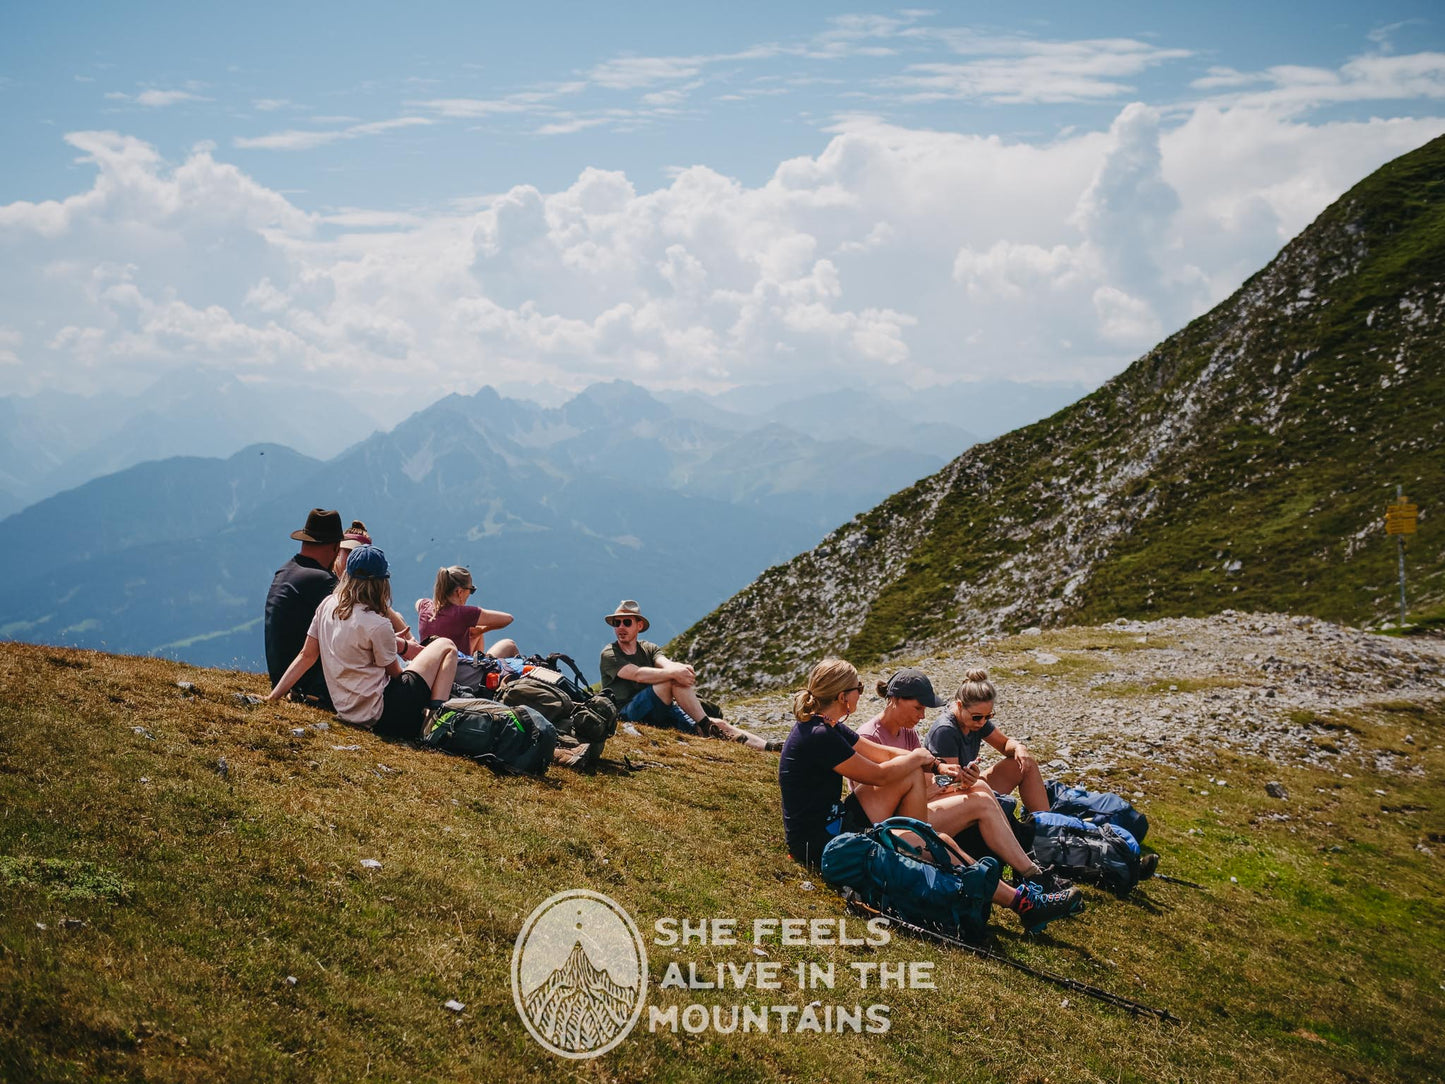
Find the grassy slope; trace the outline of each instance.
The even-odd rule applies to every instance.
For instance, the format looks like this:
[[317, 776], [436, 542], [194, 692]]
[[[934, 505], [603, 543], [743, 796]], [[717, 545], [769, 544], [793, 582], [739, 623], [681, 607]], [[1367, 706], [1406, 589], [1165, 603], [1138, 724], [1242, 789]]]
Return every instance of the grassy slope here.
[[[1389, 617], [1397, 604], [1394, 542], [1383, 534], [1383, 513], [1400, 483], [1425, 512], [1407, 557], [1414, 614], [1445, 614], [1445, 541], [1439, 507], [1445, 495], [1445, 317], [1438, 294], [1445, 277], [1445, 141], [1444, 137], [1382, 168], [1348, 193], [1228, 301], [1166, 341], [1104, 387], [1053, 417], [974, 448], [939, 474], [898, 493], [793, 562], [767, 571], [755, 585], [677, 638], [676, 654], [733, 661], [726, 680], [739, 688], [789, 679], [826, 652], [864, 663], [971, 630], [1213, 613], [1223, 608], [1296, 612], [1363, 625]], [[1308, 285], [1316, 296], [1301, 305], [1298, 292]], [[904, 560], [881, 557], [891, 543]], [[1071, 593], [1066, 581], [1086, 571]]]
[[[1091, 890], [1089, 914], [1032, 943], [1019, 939], [1011, 916], [995, 919], [1004, 951], [1174, 1010], [1183, 1027], [1141, 1022], [980, 961], [904, 940], [866, 955], [871, 959], [936, 960], [940, 990], [888, 994], [894, 1030], [883, 1036], [809, 1038], [783, 1035], [696, 1038], [638, 1032], [600, 1061], [562, 1065], [530, 1041], [513, 1011], [507, 973], [513, 940], [526, 914], [550, 892], [587, 885], [618, 898], [648, 931], [656, 917], [839, 916], [842, 907], [829, 891], [806, 892], [779, 844], [774, 758], [656, 735], [620, 739], [617, 750], [655, 765], [636, 773], [501, 780], [457, 760], [388, 745], [344, 728], [292, 737], [319, 717], [299, 707], [239, 709], [230, 691], [262, 692], [260, 678], [58, 649], [3, 645], [0, 659], [0, 1080], [409, 1079], [776, 1079], [1125, 1080], [1424, 1080], [1440, 1076], [1444, 934], [1437, 862], [1415, 848], [1445, 846], [1441, 801], [1445, 707], [1396, 703], [1348, 721], [1364, 747], [1406, 754], [1424, 773], [1377, 778], [1364, 764], [1342, 764], [1355, 778], [1319, 770], [1270, 768], [1224, 755], [1210, 769], [1230, 786], [1141, 766], [1118, 785], [1143, 789], [1165, 870], [1203, 883], [1204, 892], [1156, 882], [1125, 903]], [[650, 950], [654, 985], [668, 959], [749, 961], [748, 949]], [[773, 959], [856, 959], [863, 950], [771, 948]], [[1284, 805], [1262, 795], [1263, 780], [1281, 778], [1293, 797]], [[441, 1007], [452, 996], [468, 1005], [459, 1017]], [[200, 695], [185, 697], [175, 680], [194, 681]], [[654, 1005], [684, 1000], [652, 988]], [[860, 999], [840, 983], [837, 1002]], [[1292, 821], [1263, 819], [1286, 808]]]

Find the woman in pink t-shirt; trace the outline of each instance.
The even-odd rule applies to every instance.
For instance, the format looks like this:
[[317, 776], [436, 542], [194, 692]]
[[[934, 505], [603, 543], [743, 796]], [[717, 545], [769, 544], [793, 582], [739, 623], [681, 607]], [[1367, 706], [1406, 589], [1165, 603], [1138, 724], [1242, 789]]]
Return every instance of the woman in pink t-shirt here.
[[520, 653], [512, 639], [499, 640], [489, 651], [485, 647], [484, 639], [486, 631], [504, 628], [512, 623], [514, 617], [509, 613], [484, 609], [469, 604], [468, 600], [476, 590], [469, 571], [460, 565], [440, 568], [435, 583], [433, 599], [417, 599], [416, 608], [419, 619], [419, 632], [423, 642], [433, 635], [446, 637], [471, 654], [485, 653], [494, 658], [514, 657]]

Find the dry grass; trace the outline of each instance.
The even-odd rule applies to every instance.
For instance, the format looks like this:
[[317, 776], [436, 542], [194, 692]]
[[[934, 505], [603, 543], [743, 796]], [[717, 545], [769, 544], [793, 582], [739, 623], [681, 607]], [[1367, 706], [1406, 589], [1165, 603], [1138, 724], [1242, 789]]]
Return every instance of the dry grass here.
[[[852, 960], [935, 960], [938, 990], [887, 991], [893, 1028], [884, 1036], [652, 1035], [643, 1028], [598, 1061], [563, 1065], [529, 1039], [513, 1010], [507, 968], [522, 919], [551, 892], [591, 886], [626, 905], [646, 934], [658, 917], [840, 917], [843, 906], [827, 889], [808, 890], [780, 847], [774, 756], [650, 732], [609, 745], [610, 769], [588, 777], [559, 772], [544, 781], [495, 777], [465, 762], [377, 741], [297, 706], [240, 708], [231, 693], [264, 691], [260, 677], [48, 648], [4, 644], [0, 665], [0, 1079], [13, 1080], [655, 1079], [806, 1080], [1418, 1080], [1438, 1077], [1442, 1060], [1441, 787], [1445, 718], [1437, 705], [1391, 703], [1357, 724], [1366, 754], [1388, 750], [1421, 772], [1377, 776], [1361, 762], [1340, 773], [1274, 769], [1223, 754], [1210, 771], [1228, 786], [1140, 764], [1116, 770], [1116, 784], [1144, 790], [1164, 870], [1202, 883], [1203, 892], [1154, 881], [1125, 902], [1090, 889], [1088, 914], [1027, 942], [1010, 916], [995, 917], [1002, 951], [1168, 1008], [1185, 1020], [1178, 1028], [1134, 1019], [983, 961], [901, 938], [878, 950], [769, 946], [771, 960], [835, 962], [841, 973], [837, 991], [764, 995], [761, 1001], [867, 1003], [843, 969]], [[758, 1001], [760, 996], [656, 989], [668, 960], [748, 962], [748, 948], [650, 948], [653, 1005]], [[1286, 804], [1262, 794], [1266, 777], [1289, 786]], [[632, 774], [617, 767], [624, 754], [648, 765]], [[451, 997], [467, 1004], [460, 1016], [441, 1007]]]

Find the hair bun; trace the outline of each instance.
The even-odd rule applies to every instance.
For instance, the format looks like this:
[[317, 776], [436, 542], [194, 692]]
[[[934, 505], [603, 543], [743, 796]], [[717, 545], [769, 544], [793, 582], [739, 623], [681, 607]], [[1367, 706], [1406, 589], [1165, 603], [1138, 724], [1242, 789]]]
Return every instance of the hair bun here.
[[965, 676], [965, 681], [972, 682], [986, 682], [988, 679], [988, 674], [986, 670], [981, 668], [976, 668], [968, 671]]

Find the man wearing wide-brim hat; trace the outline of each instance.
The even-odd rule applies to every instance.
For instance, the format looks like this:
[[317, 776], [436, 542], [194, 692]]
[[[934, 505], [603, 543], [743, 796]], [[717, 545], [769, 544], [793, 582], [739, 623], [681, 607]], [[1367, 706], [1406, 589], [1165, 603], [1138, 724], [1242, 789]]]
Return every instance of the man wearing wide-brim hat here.
[[[314, 508], [308, 515], [304, 527], [292, 532], [290, 538], [301, 542], [301, 550], [275, 573], [265, 604], [265, 647], [269, 677], [274, 687], [304, 646], [308, 629], [318, 606], [335, 588], [337, 579], [332, 570], [344, 536], [341, 518], [337, 511]], [[332, 704], [321, 667], [318, 662], [293, 685], [292, 697], [331, 710]]]
[[623, 600], [604, 620], [614, 628], [615, 640], [602, 649], [600, 661], [601, 681], [604, 692], [620, 706], [620, 720], [676, 728], [685, 732], [737, 741], [753, 748], [766, 749], [776, 745], [708, 715], [697, 695], [694, 667], [669, 660], [656, 644], [638, 639], [651, 626], [635, 600]]

